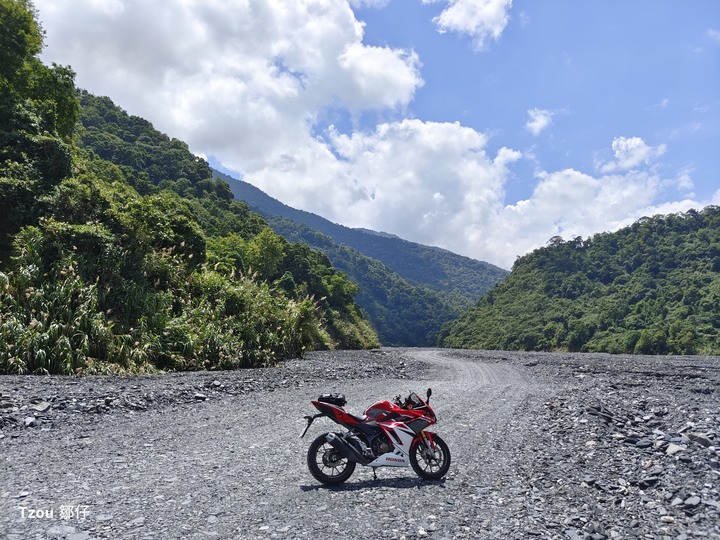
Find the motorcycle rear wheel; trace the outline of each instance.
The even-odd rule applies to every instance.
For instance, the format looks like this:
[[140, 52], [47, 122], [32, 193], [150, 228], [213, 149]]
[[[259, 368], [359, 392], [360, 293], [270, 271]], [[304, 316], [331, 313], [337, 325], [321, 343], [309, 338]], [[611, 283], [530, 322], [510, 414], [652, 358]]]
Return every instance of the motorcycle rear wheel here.
[[356, 463], [348, 460], [341, 455], [326, 439], [326, 434], [322, 434], [313, 441], [308, 449], [307, 458], [308, 467], [312, 475], [319, 481], [328, 485], [336, 485], [344, 482], [353, 474]]
[[434, 446], [433, 451], [428, 450], [426, 446], [422, 440], [418, 440], [413, 446], [410, 451], [410, 462], [413, 469], [417, 475], [424, 479], [433, 480], [439, 480], [446, 474], [450, 467], [451, 457], [449, 448], [442, 438], [433, 432], [432, 439]]

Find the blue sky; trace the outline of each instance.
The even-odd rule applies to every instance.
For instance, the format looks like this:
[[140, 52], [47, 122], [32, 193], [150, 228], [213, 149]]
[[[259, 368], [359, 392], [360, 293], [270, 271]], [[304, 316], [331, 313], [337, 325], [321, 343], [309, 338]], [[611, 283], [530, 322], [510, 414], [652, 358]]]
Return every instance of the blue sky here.
[[510, 268], [516, 257], [544, 244], [553, 236], [586, 236], [624, 226], [645, 215], [676, 212], [720, 202], [720, 1], [617, 0], [331, 0], [35, 0], [47, 37], [43, 59], [73, 66], [79, 86], [111, 98], [130, 113], [145, 117], [171, 136], [187, 141], [192, 151], [290, 205], [347, 225], [381, 230]]

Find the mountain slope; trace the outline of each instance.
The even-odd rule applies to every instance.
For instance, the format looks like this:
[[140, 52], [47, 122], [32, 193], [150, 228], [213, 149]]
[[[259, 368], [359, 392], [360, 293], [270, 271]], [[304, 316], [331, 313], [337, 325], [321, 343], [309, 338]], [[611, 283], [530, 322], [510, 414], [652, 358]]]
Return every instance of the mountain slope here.
[[251, 185], [215, 171], [215, 177], [226, 181], [237, 197], [261, 213], [276, 232], [291, 241], [302, 241], [322, 251], [327, 255], [333, 266], [346, 273], [360, 288], [357, 301], [372, 322], [383, 344], [401, 346], [423, 346], [434, 345], [440, 328], [469, 308], [479, 296], [505, 276], [507, 272], [492, 265], [460, 256], [445, 250], [416, 244], [385, 233], [349, 228], [335, 224], [317, 215], [290, 208]]
[[273, 229], [290, 241], [302, 241], [322, 251], [330, 260], [335, 268], [344, 272], [360, 287], [356, 300], [367, 315], [385, 346], [432, 346], [436, 344], [437, 335], [443, 324], [454, 319], [470, 306], [463, 298], [453, 300], [452, 295], [445, 295], [422, 286], [411, 284], [379, 261], [366, 256], [355, 249], [336, 243], [332, 238], [306, 226], [282, 218], [265, 216]]
[[615, 353], [670, 354], [720, 354], [720, 207], [709, 206], [699, 212], [643, 218], [631, 226], [616, 232], [599, 234], [587, 240], [579, 238], [566, 242], [559, 238], [551, 239], [548, 246], [534, 251], [518, 260], [508, 278], [492, 290], [467, 313], [444, 329], [441, 344], [450, 347], [493, 349], [600, 351]]
[[332, 238], [336, 243], [346, 245], [382, 263], [409, 281], [443, 293], [455, 292], [462, 297], [474, 302], [509, 273], [505, 270], [488, 263], [462, 256], [440, 248], [427, 246], [405, 240], [393, 235], [361, 229], [355, 229], [336, 224], [315, 214], [292, 208], [269, 196], [251, 184], [214, 171], [215, 177], [226, 181], [238, 200], [244, 201], [263, 215], [281, 217], [314, 229]]

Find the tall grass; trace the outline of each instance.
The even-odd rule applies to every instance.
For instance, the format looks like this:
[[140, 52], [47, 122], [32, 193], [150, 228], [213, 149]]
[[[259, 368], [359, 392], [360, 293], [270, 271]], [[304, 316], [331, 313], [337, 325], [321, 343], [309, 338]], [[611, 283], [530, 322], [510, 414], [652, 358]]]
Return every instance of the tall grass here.
[[174, 283], [174, 288], [159, 291], [137, 283], [126, 286], [119, 306], [102, 305], [110, 296], [101, 292], [98, 278], [93, 282], [84, 281], [75, 255], [67, 255], [49, 265], [42, 258], [42, 231], [29, 226], [16, 239], [17, 253], [14, 270], [0, 274], [0, 373], [45, 374], [107, 373], [168, 370], [228, 369], [271, 365], [284, 358], [301, 355], [306, 348], [333, 346], [329, 336], [323, 332], [316, 305], [310, 297], [300, 301], [289, 299], [266, 283], [249, 277], [222, 274], [203, 265], [188, 274], [183, 283]]

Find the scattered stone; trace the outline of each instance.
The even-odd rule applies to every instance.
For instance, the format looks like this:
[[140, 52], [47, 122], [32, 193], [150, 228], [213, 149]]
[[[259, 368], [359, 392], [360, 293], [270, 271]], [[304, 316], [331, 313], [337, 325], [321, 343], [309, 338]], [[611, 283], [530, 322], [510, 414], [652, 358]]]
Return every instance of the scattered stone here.
[[690, 440], [694, 442], [698, 443], [705, 447], [712, 447], [713, 443], [707, 436], [706, 434], [696, 433], [688, 433], [687, 435]]
[[653, 442], [649, 439], [645, 438], [641, 438], [643, 439], [638, 440], [635, 444], [637, 447], [642, 449], [647, 448], [653, 446]]
[[134, 519], [128, 523], [128, 527], [136, 527], [143, 526], [145, 522], [145, 518], [144, 516], [140, 516], [140, 517]]
[[93, 540], [91, 539], [93, 538], [89, 532], [82, 531], [84, 532], [79, 532], [70, 534], [65, 537], [65, 540]]
[[52, 525], [47, 531], [47, 535], [51, 538], [58, 537], [67, 539], [72, 534], [76, 533], [77, 528], [67, 525]]
[[51, 404], [45, 401], [40, 401], [40, 402], [32, 404], [31, 404], [29, 408], [42, 413], [42, 412], [46, 412], [51, 406]]
[[666, 454], [671, 456], [676, 454], [679, 452], [686, 450], [686, 447], [673, 443], [669, 443], [665, 451]]
[[658, 482], [659, 478], [656, 476], [646, 476], [641, 478], [638, 482], [638, 486], [642, 488], [646, 488], [652, 486]]
[[[359, 466], [346, 491], [329, 490], [301, 480], [299, 485], [330, 514], [338, 510], [335, 500], [354, 500], [370, 506], [384, 498], [391, 505], [385, 525], [398, 522], [402, 510], [420, 517], [380, 536], [377, 522], [357, 538], [419, 538], [421, 530], [430, 538], [579, 538], [583, 540], [720, 538], [720, 407], [714, 394], [692, 392], [687, 377], [690, 373], [697, 387], [720, 387], [717, 359], [554, 353], [502, 353], [450, 350], [444, 354], [471, 357], [487, 365], [501, 364], [524, 371], [534, 382], [547, 378], [555, 383], [535, 390], [502, 428], [482, 429], [487, 438], [479, 459], [469, 452], [462, 435], [475, 426], [467, 402], [459, 403], [438, 391], [439, 430], [459, 456], [443, 485], [417, 481], [411, 471], [389, 469], [374, 482], [370, 470]], [[134, 377], [0, 378], [0, 440], [0, 446], [16, 451], [28, 440], [35, 444], [55, 435], [21, 429], [33, 411], [42, 430], [59, 430], [68, 424], [81, 426], [67, 441], [75, 448], [81, 444], [76, 433], [94, 433], [83, 428], [98, 422], [113, 422], [106, 415], [119, 415], [121, 421], [150, 417], [153, 411], [177, 411], [228, 396], [276, 390], [279, 407], [297, 410], [319, 389], [338, 392], [349, 379], [437, 379], [434, 373], [426, 377], [416, 361], [398, 362], [403, 352], [394, 351], [311, 353], [306, 359], [286, 361], [276, 368], [229, 372], [198, 372]], [[219, 537], [295, 538], [342, 537], [343, 527], [361, 522], [363, 513], [344, 515], [335, 522], [296, 519], [237, 492], [237, 520], [220, 520], [200, 505], [215, 480], [224, 481], [224, 470], [211, 455], [203, 456], [197, 485], [179, 481], [186, 472], [164, 470], [160, 475], [147, 468], [134, 468], [136, 455], [108, 454], [126, 488], [132, 488], [132, 479], [154, 474], [168, 507], [180, 509], [185, 531]], [[126, 524], [125, 535], [146, 539], [172, 537], [180, 532], [162, 512], [138, 523], [128, 504], [115, 505], [126, 493], [101, 490], [95, 508], [113, 514], [89, 514], [90, 531], [54, 535], [89, 534], [103, 539]], [[48, 499], [37, 483], [13, 483], [0, 490], [0, 505], [5, 496], [13, 508]], [[411, 498], [395, 507], [395, 492], [409, 494], [417, 489], [418, 501], [436, 491], [440, 505], [420, 508]], [[156, 440], [140, 441], [136, 451], [171, 459]], [[21, 526], [44, 526], [31, 533], [21, 529], [18, 538], [47, 537], [46, 528], [54, 523], [36, 521]], [[289, 477], [276, 470], [263, 484], [270, 492]], [[81, 493], [94, 498], [94, 486], [87, 492], [80, 471], [73, 471]], [[1, 521], [0, 527], [10, 539], [16, 524]], [[475, 459], [482, 463], [483, 473], [466, 466]], [[12, 496], [22, 488], [33, 490], [22, 499]], [[228, 456], [241, 457], [239, 447], [228, 449]], [[35, 408], [43, 401], [53, 404], [43, 412]], [[289, 450], [276, 456], [283, 461], [292, 457]], [[365, 402], [347, 405], [355, 413]], [[99, 452], [106, 442], [94, 436]], [[222, 529], [233, 521], [239, 530]], [[211, 419], [209, 430], [221, 421]], [[401, 381], [397, 393], [407, 391]]]

